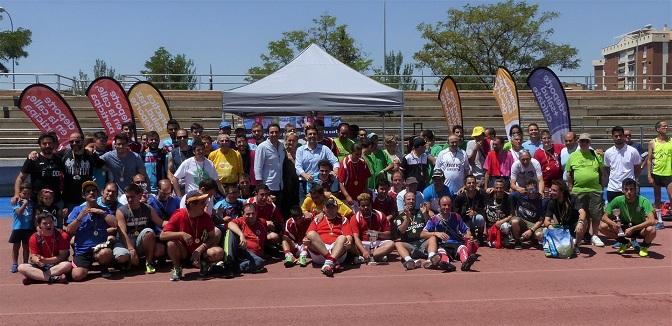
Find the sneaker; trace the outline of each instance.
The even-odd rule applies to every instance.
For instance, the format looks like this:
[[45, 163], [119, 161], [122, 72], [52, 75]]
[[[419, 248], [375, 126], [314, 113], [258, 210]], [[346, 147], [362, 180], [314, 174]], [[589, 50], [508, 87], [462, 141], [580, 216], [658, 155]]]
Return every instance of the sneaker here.
[[204, 277], [208, 276], [210, 268], [210, 264], [204, 259], [201, 259], [199, 263], [199, 275], [200, 277]]
[[152, 263], [148, 262], [146, 264], [146, 274], [154, 274], [156, 272], [156, 268], [155, 267]]
[[284, 265], [286, 268], [290, 268], [290, 267], [294, 266], [295, 262], [295, 260], [293, 256], [291, 255], [286, 255], [284, 261]]
[[640, 248], [640, 246], [637, 240], [633, 238], [630, 243], [633, 249], [637, 250], [637, 252]]
[[182, 268], [180, 267], [174, 267], [172, 270], [170, 278], [171, 281], [179, 281], [182, 277]]
[[467, 257], [467, 258], [461, 265], [461, 271], [470, 271], [472, 266], [476, 261], [478, 257], [477, 255], [473, 254], [472, 254]]
[[600, 247], [604, 247], [604, 243], [601, 240], [597, 235], [593, 235], [591, 238], [591, 243], [595, 246]]
[[613, 250], [614, 249], [619, 249], [621, 246], [623, 244], [617, 241], [612, 245]]
[[305, 255], [300, 255], [298, 259], [298, 262], [299, 266], [304, 267], [308, 266], [307, 265], [307, 256]]
[[18, 264], [15, 263], [11, 265], [10, 272], [12, 273], [17, 273], [18, 271]]
[[112, 277], [112, 274], [109, 268], [105, 267], [102, 267], [101, 273], [101, 277], [108, 279]]
[[334, 271], [334, 269], [333, 262], [332, 262], [328, 260], [327, 259], [321, 269], [321, 271], [325, 276], [329, 277], [333, 277]]
[[360, 265], [358, 264], [362, 264], [366, 262], [366, 259], [362, 256], [355, 256], [353, 260], [353, 264]]
[[53, 284], [68, 284], [68, 281], [66, 276], [64, 275], [61, 275], [57, 276], [50, 276], [48, 283]]
[[642, 257], [648, 257], [648, 247], [646, 247], [642, 246], [639, 251], [639, 256]]
[[412, 259], [403, 262], [403, 266], [404, 266], [406, 270], [412, 270], [416, 268], [416, 263]]
[[439, 264], [438, 268], [441, 270], [448, 272], [451, 272], [456, 271], [456, 267], [454, 265], [447, 261], [440, 261]]
[[28, 278], [29, 277], [24, 277], [22, 280], [23, 285], [27, 285], [26, 286], [31, 284], [32, 283], [32, 279]]
[[656, 230], [663, 230], [665, 227], [663, 222], [657, 222], [655, 226]]
[[418, 259], [416, 259], [415, 261], [414, 259], [415, 267], [416, 268], [421, 268], [422, 266], [422, 260]]
[[437, 253], [428, 260], [433, 268], [434, 268], [438, 267], [439, 263], [443, 260], [443, 257], [444, 255], [440, 253]]
[[631, 245], [628, 243], [624, 244], [621, 244], [619, 248], [618, 249], [617, 253], [619, 254], [623, 254], [629, 249]]
[[520, 250], [524, 249], [522, 247], [522, 243], [520, 241], [516, 241], [514, 244], [514, 249], [516, 250]]

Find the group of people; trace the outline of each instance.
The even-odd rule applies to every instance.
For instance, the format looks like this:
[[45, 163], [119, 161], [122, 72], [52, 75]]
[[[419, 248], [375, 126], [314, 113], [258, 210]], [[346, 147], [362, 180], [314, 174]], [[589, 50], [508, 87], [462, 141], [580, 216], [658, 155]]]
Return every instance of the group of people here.
[[[421, 268], [454, 271], [458, 261], [461, 270], [468, 271], [477, 260], [479, 246], [523, 248], [540, 246], [546, 228], [565, 227], [575, 235], [577, 252], [584, 239], [596, 246], [604, 246], [603, 239], [614, 239], [617, 252], [624, 253], [632, 247], [644, 258], [670, 205], [661, 203], [660, 186], [672, 197], [672, 148], [666, 120], [656, 123], [657, 137], [649, 142], [646, 156], [640, 145], [632, 142], [630, 131], [617, 126], [611, 130], [614, 145], [605, 151], [592, 148], [590, 134], [565, 133], [565, 145], [554, 144], [550, 133], [532, 122], [527, 127], [527, 141], [520, 126], [512, 126], [508, 139], [496, 136], [494, 128], [474, 127], [467, 142], [462, 126], [454, 126], [445, 144], [438, 143], [429, 129], [410, 139], [402, 152], [397, 136], [386, 136], [381, 147], [378, 135], [352, 124], [340, 123], [335, 139], [326, 136], [322, 120], [315, 120], [303, 126], [304, 137], [300, 137], [295, 125], [253, 125], [249, 139], [244, 128], [233, 129], [224, 120], [214, 142], [196, 122], [186, 131], [173, 119], [166, 124], [170, 139], [162, 140], [154, 130], [137, 137], [132, 123], [124, 123], [122, 132], [109, 139], [102, 131], [86, 137], [77, 133], [70, 134], [69, 146], [57, 151], [58, 139], [52, 132], [38, 137], [39, 152], [30, 153], [15, 181], [14, 207], [12, 271], [23, 274], [25, 283], [83, 281], [94, 266], [107, 278], [113, 268], [123, 270], [144, 267], [145, 273], [156, 273], [156, 264], [171, 261], [171, 280], [182, 280], [184, 267], [195, 266], [201, 276], [220, 273], [226, 276], [263, 272], [269, 259], [281, 259], [286, 267], [316, 265], [329, 277], [348, 264], [385, 263], [395, 251], [405, 269]], [[640, 195], [637, 181], [644, 166], [655, 191], [655, 204]], [[607, 187], [606, 208], [602, 192]], [[23, 264], [18, 263], [23, 248]]]

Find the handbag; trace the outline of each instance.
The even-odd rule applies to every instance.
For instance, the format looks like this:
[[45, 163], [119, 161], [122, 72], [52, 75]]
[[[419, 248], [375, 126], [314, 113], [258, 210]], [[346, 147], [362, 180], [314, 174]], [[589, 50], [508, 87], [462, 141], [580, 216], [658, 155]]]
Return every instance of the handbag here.
[[556, 227], [554, 228], [545, 228], [544, 232], [543, 249], [546, 257], [553, 258], [571, 258], [574, 254], [574, 241], [569, 229]]

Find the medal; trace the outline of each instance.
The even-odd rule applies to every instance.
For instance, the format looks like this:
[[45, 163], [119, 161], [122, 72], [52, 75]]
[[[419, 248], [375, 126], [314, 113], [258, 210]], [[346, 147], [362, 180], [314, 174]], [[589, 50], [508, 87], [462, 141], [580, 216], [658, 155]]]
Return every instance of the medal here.
[[139, 237], [139, 232], [136, 230], [133, 234], [133, 236], [137, 237], [138, 235]]
[[78, 175], [74, 175], [73, 178], [73, 180], [80, 180], [81, 178], [82, 177]]
[[98, 236], [99, 233], [98, 230], [94, 230], [93, 233], [94, 236]]
[[334, 236], [336, 234], [332, 232], [329, 233], [330, 236]]
[[196, 238], [195, 241], [196, 244], [198, 244], [202, 241], [198, 238]]
[[123, 183], [124, 182], [124, 178], [122, 175], [119, 179], [119, 181]]

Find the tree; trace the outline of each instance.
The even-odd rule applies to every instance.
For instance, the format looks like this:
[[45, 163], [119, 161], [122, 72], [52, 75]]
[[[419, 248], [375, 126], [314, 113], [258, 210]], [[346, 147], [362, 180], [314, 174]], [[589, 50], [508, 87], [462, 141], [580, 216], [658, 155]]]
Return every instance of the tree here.
[[[390, 53], [385, 55], [385, 63], [383, 68], [374, 69], [375, 75], [373, 78], [391, 87], [397, 88], [401, 90], [417, 90], [417, 81], [412, 77], [414, 69], [412, 64], [403, 64], [403, 56], [400, 51], [395, 54], [392, 50]], [[402, 63], [403, 65], [403, 71], [402, 68]]]
[[28, 56], [28, 52], [23, 49], [32, 43], [32, 33], [30, 30], [19, 27], [16, 31], [4, 31], [0, 32], [0, 62], [0, 71], [6, 73], [11, 70], [4, 64], [10, 62], [13, 58], [15, 61], [20, 58], [24, 58]]
[[115, 74], [115, 69], [110, 66], [111, 67], [108, 67], [105, 61], [101, 59], [96, 59], [95, 63], [93, 67], [93, 71], [94, 79], [105, 76], [114, 78], [119, 79]]
[[313, 43], [318, 45], [335, 58], [354, 69], [361, 72], [368, 70], [372, 64], [372, 60], [367, 58], [347, 31], [347, 25], [337, 25], [335, 17], [323, 13], [319, 18], [313, 19], [314, 26], [306, 30], [299, 30], [282, 33], [282, 39], [268, 42], [268, 53], [261, 54], [262, 65], [253, 67], [248, 69], [248, 74], [253, 75], [245, 79], [252, 82], [272, 73], [288, 63], [301, 51]]
[[156, 84], [156, 86], [162, 89], [184, 90], [189, 89], [194, 89], [196, 85], [196, 81], [194, 64], [192, 60], [187, 58], [185, 54], [179, 54], [174, 56], [168, 51], [164, 47], [160, 47], [145, 63], [146, 70], [141, 71], [142, 74], [152, 74], [147, 79]]
[[464, 10], [454, 9], [448, 10], [446, 22], [438, 22], [433, 25], [422, 23], [417, 27], [427, 41], [421, 50], [414, 55], [415, 60], [425, 65], [438, 75], [480, 75], [475, 79], [488, 85], [493, 81], [485, 75], [495, 75], [498, 66], [504, 66], [514, 75], [526, 75], [534, 68], [540, 66], [555, 66], [561, 70], [578, 68], [577, 49], [567, 44], [556, 44], [548, 40], [555, 31], [542, 26], [558, 16], [556, 12], [544, 12], [538, 15], [538, 5], [509, 1], [488, 5], [471, 6], [465, 5]]

